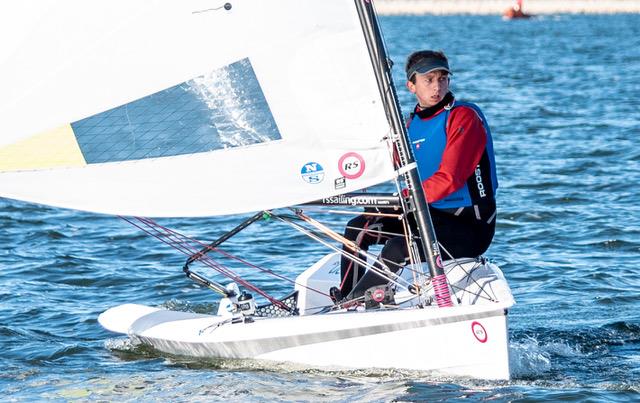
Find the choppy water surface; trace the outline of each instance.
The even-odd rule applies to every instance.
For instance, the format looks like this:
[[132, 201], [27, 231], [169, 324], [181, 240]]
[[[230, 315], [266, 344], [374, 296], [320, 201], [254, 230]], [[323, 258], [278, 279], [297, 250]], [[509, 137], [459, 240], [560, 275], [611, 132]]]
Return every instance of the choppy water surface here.
[[[640, 190], [640, 15], [558, 16], [509, 23], [493, 16], [435, 17], [386, 17], [381, 20], [389, 50], [397, 65], [396, 77], [404, 110], [411, 108], [413, 102], [402, 81], [403, 58], [415, 48], [445, 49], [454, 70], [452, 85], [457, 96], [481, 104], [492, 125], [501, 181], [497, 235], [488, 255], [504, 269], [518, 302], [511, 312], [512, 348], [515, 377], [510, 383], [434, 378], [426, 374], [397, 371], [360, 371], [326, 372], [240, 361], [199, 361], [163, 356], [131, 344], [101, 329], [95, 318], [106, 308], [120, 303], [133, 302], [204, 311], [214, 308], [215, 296], [193, 285], [180, 272], [185, 258], [116, 218], [66, 211], [0, 199], [0, 392], [11, 400], [103, 400], [360, 401], [517, 400], [627, 400], [640, 398]], [[254, 263], [295, 275], [325, 253], [324, 249], [274, 222], [251, 229], [227, 245], [230, 252], [241, 253]], [[239, 221], [240, 216], [201, 220], [163, 220], [168, 225], [205, 240], [212, 240]], [[248, 277], [273, 294], [282, 296], [287, 290], [275, 280], [247, 272]], [[338, 229], [346, 217], [336, 217], [330, 223]]]

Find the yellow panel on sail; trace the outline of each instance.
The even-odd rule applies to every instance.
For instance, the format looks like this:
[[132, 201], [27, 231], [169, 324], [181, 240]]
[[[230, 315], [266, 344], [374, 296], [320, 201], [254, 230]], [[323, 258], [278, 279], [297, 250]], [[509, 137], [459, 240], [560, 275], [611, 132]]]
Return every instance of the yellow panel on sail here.
[[72, 128], [70, 123], [53, 130], [38, 134], [22, 141], [6, 146], [0, 148], [0, 172], [66, 167], [75, 167], [87, 165], [81, 152]]

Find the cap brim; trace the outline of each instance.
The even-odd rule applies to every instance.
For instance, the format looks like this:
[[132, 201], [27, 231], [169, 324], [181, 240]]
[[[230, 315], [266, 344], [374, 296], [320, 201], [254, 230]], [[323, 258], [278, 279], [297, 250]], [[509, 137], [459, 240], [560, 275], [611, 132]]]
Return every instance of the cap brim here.
[[435, 66], [437, 67], [432, 67], [430, 68], [426, 67], [422, 69], [416, 69], [414, 73], [417, 74], [426, 74], [431, 72], [440, 70], [445, 71], [448, 73], [451, 73], [449, 69], [447, 67], [441, 66]]
[[450, 74], [452, 74], [446, 61], [439, 59], [424, 59], [414, 65], [407, 73], [407, 79], [411, 79], [414, 74], [426, 74], [435, 71], [440, 70], [445, 71]]

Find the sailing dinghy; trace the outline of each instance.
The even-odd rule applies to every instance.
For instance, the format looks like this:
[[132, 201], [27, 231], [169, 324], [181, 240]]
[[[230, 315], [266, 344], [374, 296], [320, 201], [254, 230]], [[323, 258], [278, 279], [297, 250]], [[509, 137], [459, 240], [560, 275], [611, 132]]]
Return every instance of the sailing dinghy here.
[[[483, 258], [447, 260], [436, 240], [402, 120], [381, 35], [372, 2], [364, 0], [278, 0], [92, 1], [71, 0], [61, 4], [50, 2], [13, 3], [4, 14], [0, 32], [5, 40], [0, 48], [0, 111], [0, 196], [55, 206], [118, 216], [189, 256], [183, 270], [188, 277], [222, 296], [216, 314], [181, 312], [134, 304], [115, 306], [99, 316], [101, 326], [170, 354], [200, 357], [247, 358], [294, 362], [316, 367], [343, 368], [402, 368], [489, 379], [510, 379], [507, 313], [515, 301], [500, 269]], [[339, 285], [340, 241], [357, 253], [357, 248], [303, 211], [309, 203], [334, 206], [359, 206], [377, 209], [372, 214], [414, 215], [420, 233], [404, 235], [425, 250], [426, 262], [420, 264], [415, 244], [412, 263], [396, 274], [373, 266], [374, 256], [352, 258], [388, 279], [388, 284], [370, 289], [358, 300], [334, 300], [328, 290]], [[286, 298], [275, 299], [210, 256], [224, 253], [223, 242], [263, 218], [285, 223], [329, 247], [333, 251], [299, 275]], [[213, 243], [201, 243], [144, 217], [199, 217], [258, 212]], [[410, 191], [408, 201], [393, 195], [357, 194], [353, 192], [391, 180]], [[201, 264], [232, 280], [226, 285], [202, 276], [192, 265]], [[265, 298], [266, 304], [256, 304], [253, 295]]]

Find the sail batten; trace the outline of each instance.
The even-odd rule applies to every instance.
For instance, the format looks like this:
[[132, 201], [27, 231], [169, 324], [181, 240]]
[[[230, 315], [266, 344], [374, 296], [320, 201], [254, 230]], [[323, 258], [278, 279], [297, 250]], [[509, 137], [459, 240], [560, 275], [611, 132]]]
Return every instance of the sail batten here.
[[201, 216], [240, 213], [301, 203], [374, 185], [394, 177], [387, 144], [384, 140], [389, 128], [355, 7], [350, 0], [232, 0], [230, 9], [211, 7], [211, 1], [116, 1], [93, 2], [71, 1], [59, 5], [45, 0], [29, 17], [21, 6], [9, 9], [30, 28], [13, 37], [0, 26], [0, 34], [17, 42], [0, 49], [1, 86], [8, 89], [0, 95], [0, 196], [105, 214], [156, 216]]

